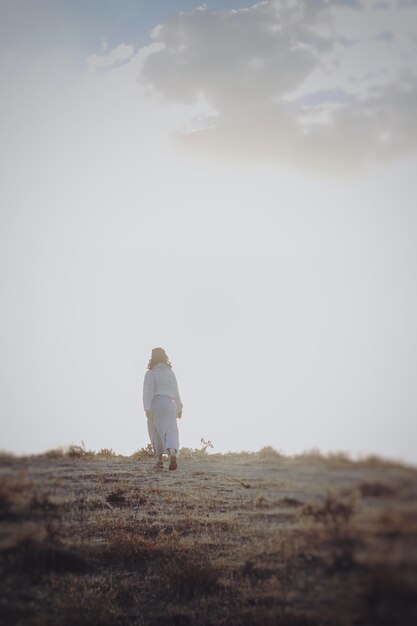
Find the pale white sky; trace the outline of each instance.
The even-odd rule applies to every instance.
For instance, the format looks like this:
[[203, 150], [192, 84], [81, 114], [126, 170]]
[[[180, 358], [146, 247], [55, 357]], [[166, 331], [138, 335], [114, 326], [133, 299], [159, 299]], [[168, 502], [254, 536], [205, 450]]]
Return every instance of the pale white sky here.
[[[269, 444], [289, 454], [312, 448], [361, 454], [374, 453], [416, 462], [417, 359], [416, 126], [415, 3], [315, 2], [263, 2], [248, 10], [249, 2], [208, 2], [206, 10], [194, 10], [197, 3], [177, 2], [174, 10], [140, 1], [131, 20], [122, 1], [117, 33], [98, 5], [70, 19], [65, 0], [55, 3], [54, 38], [32, 36], [23, 28], [29, 4], [21, 1], [20, 12], [1, 8], [15, 30], [0, 51], [1, 108], [0, 273], [0, 402], [1, 448], [25, 454], [82, 441], [90, 448], [110, 447], [127, 455], [149, 442], [141, 402], [142, 380], [152, 347], [163, 345], [173, 362], [185, 406], [180, 428], [182, 446], [199, 447], [200, 437], [212, 440], [216, 451], [256, 449]], [[37, 18], [50, 15], [41, 1]], [[138, 35], [132, 36], [134, 16]]]

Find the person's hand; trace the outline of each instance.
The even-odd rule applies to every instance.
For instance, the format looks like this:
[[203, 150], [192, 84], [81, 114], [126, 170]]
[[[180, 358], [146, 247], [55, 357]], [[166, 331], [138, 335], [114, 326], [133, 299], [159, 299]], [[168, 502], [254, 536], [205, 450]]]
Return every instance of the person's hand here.
[[178, 411], [177, 418], [177, 419], [181, 419], [182, 417], [182, 408]]
[[146, 416], [148, 419], [152, 418], [152, 412], [153, 411], [149, 410], [147, 411], [146, 412]]

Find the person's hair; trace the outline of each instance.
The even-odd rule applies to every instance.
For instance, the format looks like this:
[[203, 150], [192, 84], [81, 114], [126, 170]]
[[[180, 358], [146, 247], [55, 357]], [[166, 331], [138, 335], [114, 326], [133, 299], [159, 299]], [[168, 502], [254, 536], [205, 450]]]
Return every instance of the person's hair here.
[[168, 367], [172, 368], [172, 365], [168, 358], [167, 354], [163, 348], [157, 347], [152, 350], [151, 357], [148, 364], [148, 369], [152, 369], [156, 364], [161, 363], [165, 363]]

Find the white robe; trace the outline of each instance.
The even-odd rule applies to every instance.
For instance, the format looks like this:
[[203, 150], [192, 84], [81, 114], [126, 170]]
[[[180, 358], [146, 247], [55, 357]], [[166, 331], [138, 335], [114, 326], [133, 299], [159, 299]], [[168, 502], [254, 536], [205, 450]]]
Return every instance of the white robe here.
[[148, 431], [155, 454], [159, 454], [170, 453], [170, 449], [174, 449], [176, 454], [179, 448], [179, 436], [177, 422], [177, 408], [174, 399], [168, 396], [156, 395], [152, 400], [150, 409], [153, 415], [148, 418]]

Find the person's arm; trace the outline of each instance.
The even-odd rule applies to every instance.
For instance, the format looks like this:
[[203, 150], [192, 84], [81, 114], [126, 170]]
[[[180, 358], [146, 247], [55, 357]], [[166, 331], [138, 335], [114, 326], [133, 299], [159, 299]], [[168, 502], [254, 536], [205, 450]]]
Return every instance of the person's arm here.
[[154, 377], [151, 370], [148, 370], [145, 375], [144, 379], [143, 388], [143, 404], [146, 415], [150, 418], [151, 412], [151, 403], [154, 396], [154, 388], [155, 384]]

